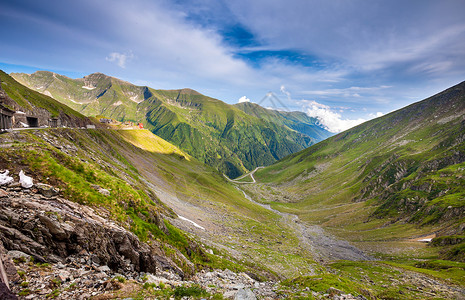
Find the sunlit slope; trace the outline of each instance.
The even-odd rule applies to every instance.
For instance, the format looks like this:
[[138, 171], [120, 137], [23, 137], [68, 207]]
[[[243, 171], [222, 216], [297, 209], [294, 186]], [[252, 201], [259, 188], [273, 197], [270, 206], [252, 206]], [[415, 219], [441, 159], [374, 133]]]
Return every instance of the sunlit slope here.
[[[398, 224], [408, 223], [434, 227], [444, 233], [462, 234], [464, 221], [465, 201], [465, 83], [461, 83], [432, 97], [348, 130], [288, 157], [271, 166], [256, 172], [256, 178], [267, 184], [271, 191], [281, 190], [280, 195], [271, 198], [276, 202], [286, 203], [275, 206], [302, 214], [308, 220], [332, 226], [350, 227], [353, 223], [371, 221], [371, 225], [382, 227], [387, 222]], [[262, 186], [262, 193], [273, 195]], [[396, 233], [408, 235], [407, 231], [401, 230]], [[380, 235], [380, 239], [389, 237]]]
[[176, 154], [188, 160], [190, 159], [188, 154], [184, 152], [177, 147], [150, 132], [151, 131], [140, 129], [135, 129], [133, 130], [121, 130], [118, 132], [125, 140], [138, 147], [147, 151], [156, 153], [165, 154]]

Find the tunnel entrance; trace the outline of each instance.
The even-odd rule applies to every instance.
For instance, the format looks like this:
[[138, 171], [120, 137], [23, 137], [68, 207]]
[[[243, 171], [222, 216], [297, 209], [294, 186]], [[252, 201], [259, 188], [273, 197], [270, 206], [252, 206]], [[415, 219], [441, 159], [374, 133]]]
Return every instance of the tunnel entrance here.
[[28, 123], [29, 127], [39, 127], [39, 125], [38, 118], [36, 117], [26, 117], [27, 125]]

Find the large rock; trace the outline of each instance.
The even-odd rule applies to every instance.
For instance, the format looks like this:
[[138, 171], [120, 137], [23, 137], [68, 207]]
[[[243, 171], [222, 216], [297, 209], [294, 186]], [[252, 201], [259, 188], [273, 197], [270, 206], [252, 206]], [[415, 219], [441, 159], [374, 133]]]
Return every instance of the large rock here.
[[57, 196], [59, 192], [59, 190], [50, 185], [41, 183], [37, 183], [35, 186], [42, 195], [48, 198], [50, 198], [54, 196]]
[[3, 282], [0, 281], [0, 299], [5, 300], [14, 300], [18, 299], [17, 296], [12, 293]]
[[[0, 198], [0, 240], [6, 249], [21, 251], [34, 257], [37, 262], [54, 262], [63, 261], [66, 257], [79, 253], [88, 253], [93, 254], [92, 262], [97, 262], [101, 265], [106, 265], [114, 271], [133, 271], [154, 273], [164, 269], [173, 271], [184, 277], [182, 270], [172, 261], [164, 255], [161, 245], [154, 241], [152, 246], [142, 242], [132, 233], [113, 222], [99, 216], [93, 209], [61, 198], [51, 199], [39, 199], [24, 195], [11, 193], [9, 198]], [[187, 260], [178, 250], [179, 258]]]
[[256, 297], [254, 293], [249, 289], [240, 289], [236, 294], [234, 298], [236, 300], [256, 300]]

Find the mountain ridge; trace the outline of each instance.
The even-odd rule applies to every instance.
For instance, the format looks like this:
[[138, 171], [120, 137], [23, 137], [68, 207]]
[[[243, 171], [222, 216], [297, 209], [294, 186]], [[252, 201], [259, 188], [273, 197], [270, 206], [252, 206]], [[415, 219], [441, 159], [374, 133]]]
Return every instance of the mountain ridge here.
[[308, 125], [310, 119], [301, 123], [304, 129], [311, 127], [316, 130], [298, 132], [296, 127], [299, 122], [296, 117], [291, 122], [294, 128], [285, 125], [284, 118], [273, 120], [272, 116], [248, 114], [234, 105], [230, 105], [216, 99], [201, 94], [191, 89], [161, 90], [131, 84], [100, 73], [95, 73], [76, 80], [45, 71], [40, 71], [30, 75], [17, 73], [11, 74], [20, 82], [43, 93], [47, 93], [75, 109], [87, 115], [102, 115], [122, 121], [126, 120], [139, 122], [145, 120], [145, 127], [165, 139], [173, 143], [198, 159], [222, 171], [232, 178], [236, 177], [259, 166], [268, 165], [281, 158], [304, 148], [325, 137], [324, 129], [317, 130], [318, 125]]

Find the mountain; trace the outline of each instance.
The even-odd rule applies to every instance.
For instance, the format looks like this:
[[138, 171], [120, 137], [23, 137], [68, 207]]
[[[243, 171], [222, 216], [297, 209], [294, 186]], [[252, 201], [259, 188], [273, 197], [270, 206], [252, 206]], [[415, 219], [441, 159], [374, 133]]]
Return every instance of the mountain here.
[[304, 134], [312, 138], [317, 142], [325, 139], [334, 135], [323, 127], [317, 118], [310, 117], [305, 113], [297, 111], [282, 111], [264, 108], [257, 104], [250, 102], [243, 102], [241, 103], [235, 104], [236, 107], [248, 114], [282, 126], [284, 126]]
[[34, 123], [38, 126], [49, 126], [53, 119], [57, 125], [66, 125], [76, 127], [82, 127], [88, 125], [93, 124], [88, 118], [56, 100], [35, 91], [29, 89], [20, 84], [4, 72], [0, 70], [0, 108], [2, 106], [16, 115], [16, 123], [23, 122], [26, 126], [29, 121]]
[[[304, 150], [289, 156], [271, 166], [257, 171], [255, 177], [265, 185], [255, 190], [257, 199], [264, 198], [275, 207], [285, 211], [298, 213], [305, 220], [332, 228], [338, 234], [355, 242], [365, 240], [387, 241], [411, 238], [421, 234], [442, 236], [464, 236], [465, 230], [465, 81], [436, 95], [338, 134]], [[460, 244], [464, 239], [447, 238], [443, 245], [459, 244], [444, 256], [465, 261], [465, 244]], [[269, 193], [270, 189], [277, 191], [274, 196]]]
[[225, 173], [230, 177], [236, 177], [245, 172], [259, 166], [268, 165], [288, 155], [303, 149], [326, 136], [325, 131], [306, 123], [297, 121], [303, 116], [286, 118], [281, 115], [277, 115], [280, 119], [275, 121], [272, 114], [255, 114], [246, 113], [237, 107], [203, 95], [191, 89], [171, 90], [157, 90], [147, 87], [140, 87], [100, 73], [91, 74], [81, 79], [72, 79], [50, 72], [40, 71], [33, 74], [11, 74], [14, 78], [23, 84], [44, 94], [48, 95], [88, 116], [102, 115], [122, 121], [144, 121], [146, 127], [154, 133], [184, 150], [194, 157]]
[[[189, 299], [221, 299], [253, 294], [264, 299], [331, 299], [337, 296], [347, 299], [411, 299], [460, 299], [464, 292], [465, 264], [443, 259], [456, 252], [463, 236], [459, 235], [460, 217], [451, 215], [449, 232], [457, 235], [437, 237], [428, 247], [424, 243], [395, 239], [399, 236], [413, 238], [445, 228], [446, 220], [438, 219], [438, 225], [411, 223], [375, 213], [383, 199], [350, 202], [362, 193], [342, 186], [340, 195], [338, 184], [355, 180], [350, 160], [336, 161], [351, 151], [361, 132], [354, 129], [355, 136], [338, 135], [280, 162], [285, 174], [275, 166], [256, 170], [244, 178], [231, 182], [215, 169], [204, 164], [181, 149], [146, 130], [119, 130], [101, 126], [84, 126], [90, 120], [48, 97], [22, 86], [6, 74], [2, 74], [1, 98], [7, 111], [19, 110], [32, 117], [39, 113], [52, 117], [76, 120], [58, 128], [43, 127], [3, 132], [0, 136], [0, 253], [12, 291], [22, 298], [47, 299], [53, 298], [66, 299], [88, 298], [109, 299], [131, 298], [138, 299], [184, 298]], [[410, 121], [399, 115], [394, 120], [401, 122], [392, 128], [394, 135], [410, 134], [421, 127], [451, 125], [432, 138], [451, 141], [453, 134], [460, 135], [462, 105], [449, 99], [454, 95], [453, 90], [431, 109], [437, 117], [424, 124], [419, 116], [417, 129], [409, 127]], [[427, 173], [437, 182], [445, 180], [452, 185], [463, 176], [460, 169]], [[25, 189], [18, 181], [20, 170], [32, 178], [34, 186]], [[2, 184], [5, 177], [4, 169], [9, 171], [15, 182], [11, 184]], [[404, 116], [413, 119], [423, 113], [416, 107]], [[356, 153], [363, 162], [373, 145], [368, 149], [359, 149]], [[378, 168], [372, 172], [368, 182], [384, 171]], [[6, 298], [4, 284], [0, 281], [0, 298]], [[376, 134], [386, 138], [384, 124]], [[372, 161], [364, 165], [367, 172], [376, 162]], [[435, 146], [445, 150], [448, 146], [440, 143]], [[254, 172], [260, 182], [253, 184]], [[455, 153], [462, 150], [450, 146]], [[428, 110], [429, 104], [419, 107]], [[448, 104], [454, 105], [452, 114]], [[366, 251], [372, 244], [374, 251]]]

